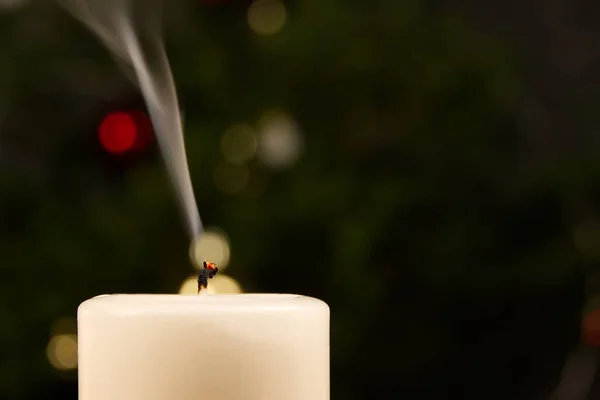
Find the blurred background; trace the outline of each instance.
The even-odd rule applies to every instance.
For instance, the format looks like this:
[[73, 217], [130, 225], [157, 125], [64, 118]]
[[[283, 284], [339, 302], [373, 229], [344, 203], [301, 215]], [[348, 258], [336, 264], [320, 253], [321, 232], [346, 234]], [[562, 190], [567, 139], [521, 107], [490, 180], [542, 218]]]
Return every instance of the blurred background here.
[[[164, 13], [165, 40], [180, 98], [191, 174], [201, 215], [208, 230], [198, 248], [223, 270], [210, 286], [214, 292], [291, 292], [318, 297], [329, 303], [332, 312], [331, 345], [332, 399], [408, 398], [565, 399], [600, 398], [595, 346], [600, 345], [600, 185], [599, 54], [598, 50], [600, 4], [582, 1], [450, 0], [175, 0], [166, 2]], [[77, 398], [76, 309], [83, 300], [102, 293], [189, 293], [195, 291], [195, 269], [188, 257], [189, 240], [139, 92], [92, 33], [52, 1], [0, 0], [0, 399], [73, 399]]]

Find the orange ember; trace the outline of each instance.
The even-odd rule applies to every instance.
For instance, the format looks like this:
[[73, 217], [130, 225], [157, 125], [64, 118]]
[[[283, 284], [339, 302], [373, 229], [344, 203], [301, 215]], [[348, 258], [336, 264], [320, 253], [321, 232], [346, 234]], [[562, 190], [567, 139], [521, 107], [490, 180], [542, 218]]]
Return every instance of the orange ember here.
[[216, 270], [216, 267], [214, 263], [205, 261], [204, 263], [204, 267], [207, 269]]

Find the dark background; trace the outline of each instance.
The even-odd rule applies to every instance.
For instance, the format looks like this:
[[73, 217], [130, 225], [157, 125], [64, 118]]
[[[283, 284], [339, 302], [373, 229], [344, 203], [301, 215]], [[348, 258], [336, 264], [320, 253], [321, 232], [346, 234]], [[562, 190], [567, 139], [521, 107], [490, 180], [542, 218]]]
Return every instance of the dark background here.
[[[259, 35], [248, 26], [249, 0], [179, 0], [166, 2], [164, 34], [183, 110], [188, 157], [199, 208], [205, 225], [219, 227], [228, 235], [232, 257], [226, 272], [250, 292], [292, 292], [319, 297], [332, 307], [331, 344], [332, 399], [407, 398], [546, 399], [558, 384], [568, 355], [575, 351], [594, 359], [600, 323], [597, 313], [581, 322], [597, 305], [600, 288], [595, 272], [600, 257], [600, 115], [598, 111], [600, 51], [599, 5], [595, 2], [547, 0], [524, 1], [307, 0], [285, 1], [286, 23], [275, 35]], [[52, 1], [32, 1], [9, 9], [3, 0], [0, 9], [0, 399], [69, 399], [77, 397], [76, 371], [54, 370], [45, 353], [56, 319], [75, 316], [78, 303], [97, 294], [121, 292], [175, 293], [193, 270], [188, 258], [189, 239], [155, 143], [139, 154], [115, 156], [100, 147], [96, 130], [105, 116], [113, 110], [145, 109], [140, 95], [94, 36]], [[246, 164], [250, 180], [238, 190], [222, 192], [214, 178], [216, 168], [223, 165], [220, 136], [234, 123], [257, 125], [266, 111], [282, 110], [297, 124], [303, 145], [297, 162], [280, 169], [255, 158]]]

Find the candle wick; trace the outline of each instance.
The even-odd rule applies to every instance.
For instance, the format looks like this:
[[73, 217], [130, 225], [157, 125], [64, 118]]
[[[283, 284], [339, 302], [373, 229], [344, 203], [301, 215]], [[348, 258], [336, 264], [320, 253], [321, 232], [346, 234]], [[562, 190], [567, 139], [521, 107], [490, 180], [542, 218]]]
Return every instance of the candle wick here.
[[199, 273], [198, 278], [198, 294], [204, 294], [207, 290], [208, 284], [208, 280], [213, 278], [217, 273], [218, 269], [214, 263], [207, 261], [203, 261], [203, 267]]

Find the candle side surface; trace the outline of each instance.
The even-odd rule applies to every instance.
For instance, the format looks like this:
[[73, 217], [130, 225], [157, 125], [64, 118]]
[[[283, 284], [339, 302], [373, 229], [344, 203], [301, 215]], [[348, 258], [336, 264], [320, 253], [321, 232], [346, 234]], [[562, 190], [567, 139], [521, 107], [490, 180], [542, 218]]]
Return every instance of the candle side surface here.
[[329, 400], [329, 307], [322, 301], [309, 297], [280, 294], [243, 294], [235, 295], [182, 296], [178, 295], [113, 295], [97, 297], [82, 303], [78, 311], [79, 351], [79, 400], [170, 400], [259, 400], [278, 399], [301, 400]]

